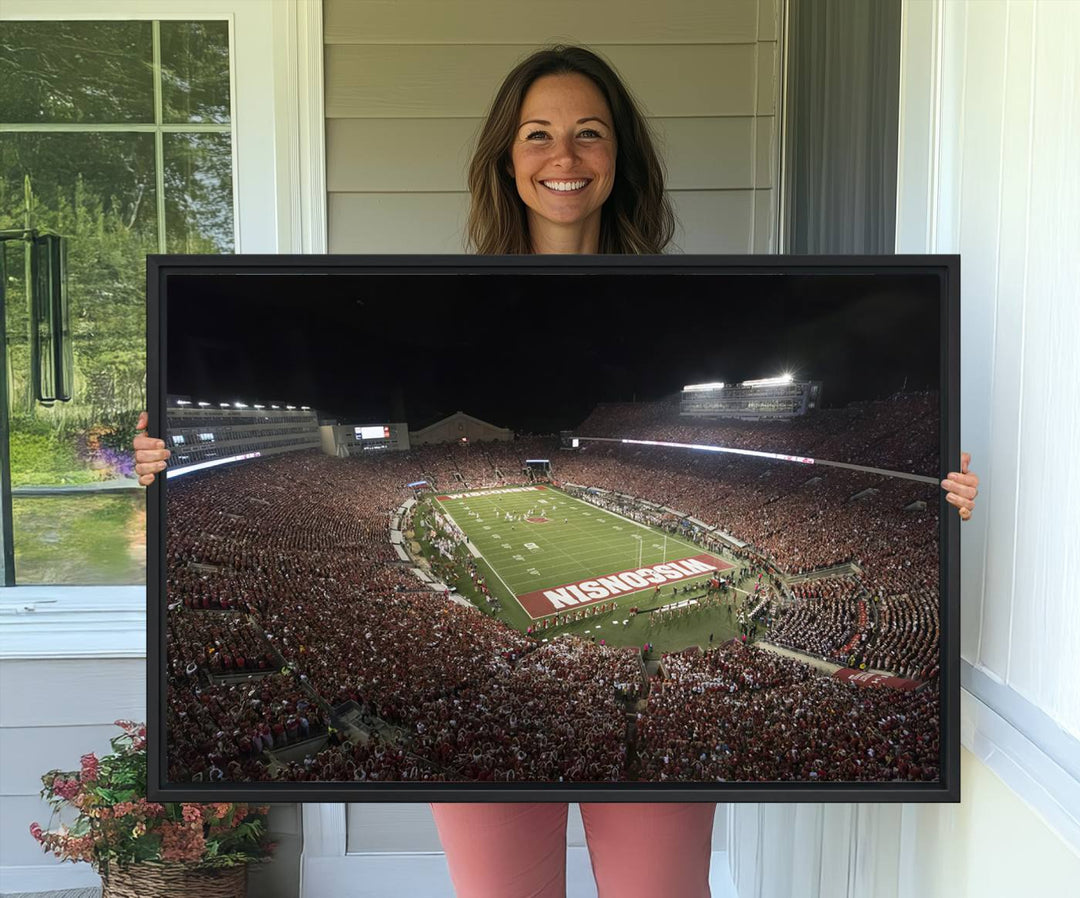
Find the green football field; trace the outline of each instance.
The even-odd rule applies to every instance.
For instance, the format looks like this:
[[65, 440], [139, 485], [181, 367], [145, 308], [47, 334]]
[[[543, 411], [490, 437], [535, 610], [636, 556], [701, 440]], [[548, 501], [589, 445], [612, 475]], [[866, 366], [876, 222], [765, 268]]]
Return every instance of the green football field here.
[[[516, 598], [600, 577], [700, 556], [706, 552], [698, 545], [652, 529], [573, 498], [557, 489], [524, 487], [512, 491], [439, 495], [433, 504], [463, 530], [481, 557], [477, 559], [491, 590], [504, 601], [510, 622], [517, 626], [539, 615], [527, 611]], [[624, 591], [603, 601], [616, 601], [622, 609], [630, 606], [678, 601], [671, 589], [707, 579], [707, 575], [681, 577], [676, 583], [661, 586], [660, 602], [654, 599], [655, 585]]]

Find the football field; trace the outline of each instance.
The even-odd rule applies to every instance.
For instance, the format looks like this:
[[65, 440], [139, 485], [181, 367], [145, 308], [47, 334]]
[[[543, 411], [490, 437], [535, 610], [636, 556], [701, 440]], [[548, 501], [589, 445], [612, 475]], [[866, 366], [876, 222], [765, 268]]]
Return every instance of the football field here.
[[464, 532], [481, 567], [489, 569], [488, 588], [505, 600], [515, 600], [532, 620], [566, 610], [615, 601], [621, 606], [637, 605], [660, 588], [661, 596], [673, 594], [673, 590], [732, 567], [730, 563], [692, 543], [606, 511], [547, 486], [531, 486], [436, 496], [436, 506]]

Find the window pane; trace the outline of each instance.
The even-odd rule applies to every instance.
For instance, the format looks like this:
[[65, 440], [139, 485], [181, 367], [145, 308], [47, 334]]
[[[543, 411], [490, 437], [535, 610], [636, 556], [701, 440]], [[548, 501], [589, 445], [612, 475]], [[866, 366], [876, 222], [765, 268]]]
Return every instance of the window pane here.
[[153, 135], [104, 133], [20, 134], [0, 134], [0, 229], [30, 226], [68, 237], [68, 290], [75, 373], [73, 401], [46, 407], [34, 401], [30, 370], [24, 253], [22, 241], [6, 242], [7, 282], [6, 322], [9, 360], [13, 485], [59, 485], [117, 479], [126, 476], [124, 455], [135, 416], [145, 401], [145, 255], [157, 249]]
[[163, 21], [160, 26], [162, 75], [163, 121], [167, 123], [228, 123], [230, 119], [230, 97], [228, 23], [224, 21], [186, 22]]
[[164, 134], [166, 233], [166, 251], [170, 253], [230, 253], [234, 247], [231, 135], [227, 134]]
[[5, 21], [0, 32], [0, 121], [11, 123], [105, 123], [154, 122], [151, 22], [147, 21], [124, 22], [120, 21], [17, 22]]
[[13, 498], [13, 519], [16, 571], [19, 584], [125, 585], [145, 582], [146, 564], [146, 533], [145, 490], [133, 489], [120, 494]]
[[[41, 123], [153, 123], [152, 22], [5, 22], [0, 41], [0, 120], [27, 126], [23, 131], [0, 133], [0, 229], [31, 228], [67, 237], [68, 292], [74, 363], [74, 398], [48, 407], [34, 400], [30, 371], [29, 320], [23, 242], [4, 243], [7, 300], [0, 323], [7, 333], [10, 409], [10, 433], [17, 580], [21, 583], [139, 583], [145, 578], [145, 490], [118, 488], [134, 481], [131, 441], [138, 412], [145, 407], [145, 256], [161, 250], [159, 221], [167, 217], [173, 247], [189, 253], [233, 250], [232, 154], [230, 134], [168, 135], [122, 132], [35, 132]], [[229, 123], [228, 30], [225, 23], [168, 23], [161, 24], [165, 72], [163, 91], [173, 121]], [[156, 169], [155, 140], [162, 139], [167, 158], [164, 172]], [[165, 177], [169, 202], [157, 190], [158, 177]]]
[[130, 443], [137, 411], [145, 404], [145, 253], [157, 250], [153, 134], [7, 134], [0, 134], [0, 229], [18, 227], [29, 224], [68, 237], [68, 281], [75, 376], [73, 401], [46, 407], [34, 401], [30, 370], [23, 242], [6, 242], [7, 286], [6, 319], [10, 392], [10, 433], [16, 575], [19, 583], [138, 583], [145, 575], [145, 557], [131, 548], [142, 536], [141, 510], [146, 502], [139, 489], [123, 495], [74, 495], [20, 498], [18, 486], [51, 487], [119, 480], [133, 476]]

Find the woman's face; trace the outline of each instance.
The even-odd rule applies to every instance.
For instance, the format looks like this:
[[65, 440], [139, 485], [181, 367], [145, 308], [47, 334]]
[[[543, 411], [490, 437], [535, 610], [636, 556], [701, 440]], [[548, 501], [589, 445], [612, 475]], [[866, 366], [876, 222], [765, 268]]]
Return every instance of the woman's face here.
[[534, 82], [525, 95], [519, 114], [519, 125], [511, 148], [511, 165], [518, 192], [528, 211], [531, 232], [545, 224], [563, 227], [592, 224], [598, 227], [601, 209], [611, 192], [615, 176], [616, 144], [613, 118], [602, 93], [588, 77], [577, 74], [545, 75]]

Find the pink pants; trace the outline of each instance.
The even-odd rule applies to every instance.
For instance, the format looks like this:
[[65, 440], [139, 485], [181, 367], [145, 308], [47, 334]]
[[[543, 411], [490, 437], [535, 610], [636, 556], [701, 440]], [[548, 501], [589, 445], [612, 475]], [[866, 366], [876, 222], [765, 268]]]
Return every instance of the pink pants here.
[[[561, 898], [565, 897], [567, 803], [440, 803], [431, 805], [458, 898]], [[710, 898], [708, 879], [715, 803], [582, 803], [580, 807], [599, 898], [633, 898], [669, 895], [681, 898]]]

